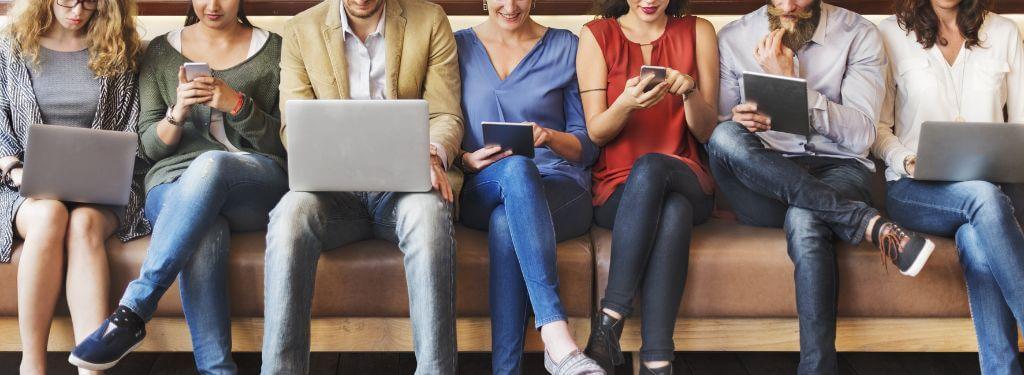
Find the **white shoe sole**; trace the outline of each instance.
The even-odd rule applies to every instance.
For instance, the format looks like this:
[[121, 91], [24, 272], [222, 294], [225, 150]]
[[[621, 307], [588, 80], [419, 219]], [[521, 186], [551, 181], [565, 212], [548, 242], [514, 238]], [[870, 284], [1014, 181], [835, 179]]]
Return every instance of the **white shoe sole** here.
[[918, 256], [913, 263], [910, 268], [906, 271], [901, 271], [902, 274], [907, 276], [914, 277], [921, 271], [932, 253], [935, 247], [934, 243], [930, 240], [926, 239], [924, 246]]
[[122, 359], [142, 344], [141, 340], [123, 354], [122, 356], [111, 362], [99, 364], [85, 361], [77, 357], [73, 354], [71, 354], [68, 361], [74, 366], [88, 370], [95, 371], [104, 371], [114, 366]]

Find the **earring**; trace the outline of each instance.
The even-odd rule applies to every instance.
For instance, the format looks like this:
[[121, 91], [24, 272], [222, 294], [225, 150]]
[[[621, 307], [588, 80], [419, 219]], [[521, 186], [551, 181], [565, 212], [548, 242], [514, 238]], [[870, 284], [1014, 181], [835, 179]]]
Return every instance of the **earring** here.
[[489, 11], [487, 1], [485, 0], [483, 1], [483, 5], [482, 7], [485, 12], [487, 12]]

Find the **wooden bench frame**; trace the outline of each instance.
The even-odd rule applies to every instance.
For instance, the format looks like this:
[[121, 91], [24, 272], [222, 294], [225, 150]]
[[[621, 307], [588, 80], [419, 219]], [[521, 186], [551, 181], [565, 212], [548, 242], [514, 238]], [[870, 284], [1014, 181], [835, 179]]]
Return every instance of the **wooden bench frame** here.
[[[837, 324], [837, 350], [845, 352], [977, 352], [977, 345], [970, 318], [840, 318]], [[674, 336], [677, 351], [799, 351], [797, 319], [791, 318], [743, 318], [739, 319], [682, 319], [675, 325]], [[314, 318], [312, 322], [312, 352], [412, 352], [411, 321], [406, 318]], [[188, 352], [192, 350], [189, 332], [184, 319], [157, 317], [147, 325], [148, 336], [139, 350], [145, 352]], [[489, 318], [460, 318], [457, 322], [459, 352], [487, 352], [491, 350]], [[232, 322], [233, 350], [239, 352], [258, 352], [262, 347], [263, 318], [234, 318]], [[50, 351], [70, 351], [73, 347], [73, 333], [69, 317], [57, 317], [52, 325], [49, 343]], [[0, 322], [0, 351], [21, 351], [16, 317], [1, 317]], [[641, 341], [638, 321], [630, 320], [626, 324], [621, 342], [622, 350], [629, 352], [639, 352]], [[584, 345], [590, 333], [590, 321], [585, 318], [570, 318], [569, 325], [579, 344]], [[542, 351], [542, 345], [535, 330], [529, 329], [525, 346], [528, 351]]]

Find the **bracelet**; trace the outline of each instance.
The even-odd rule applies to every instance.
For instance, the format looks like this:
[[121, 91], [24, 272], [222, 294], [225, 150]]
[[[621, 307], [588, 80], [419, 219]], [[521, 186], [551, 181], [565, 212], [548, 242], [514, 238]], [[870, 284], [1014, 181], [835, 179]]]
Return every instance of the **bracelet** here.
[[176, 127], [182, 127], [182, 124], [174, 119], [172, 115], [169, 113], [165, 116], [165, 120], [172, 125]]
[[244, 102], [246, 97], [243, 93], [239, 93], [238, 96], [235, 106], [230, 112], [231, 117], [232, 116], [237, 116], [241, 111], [244, 105]]

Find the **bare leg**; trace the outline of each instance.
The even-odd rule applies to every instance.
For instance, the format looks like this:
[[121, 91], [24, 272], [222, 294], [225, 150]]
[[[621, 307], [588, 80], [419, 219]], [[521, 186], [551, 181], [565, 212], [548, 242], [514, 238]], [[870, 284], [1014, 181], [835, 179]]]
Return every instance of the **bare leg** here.
[[[70, 213], [66, 240], [68, 265], [66, 287], [66, 296], [73, 324], [76, 344], [85, 339], [109, 314], [109, 268], [105, 244], [105, 240], [115, 232], [118, 222], [114, 213], [105, 208], [92, 206], [81, 206], [73, 209]], [[96, 374], [100, 373], [79, 368], [79, 374]]]
[[15, 224], [19, 236], [24, 239], [18, 270], [18, 316], [23, 355], [20, 370], [21, 374], [45, 374], [47, 342], [51, 324], [63, 277], [64, 240], [68, 219], [68, 212], [63, 203], [53, 200], [37, 200], [29, 199], [23, 203], [16, 215]]

